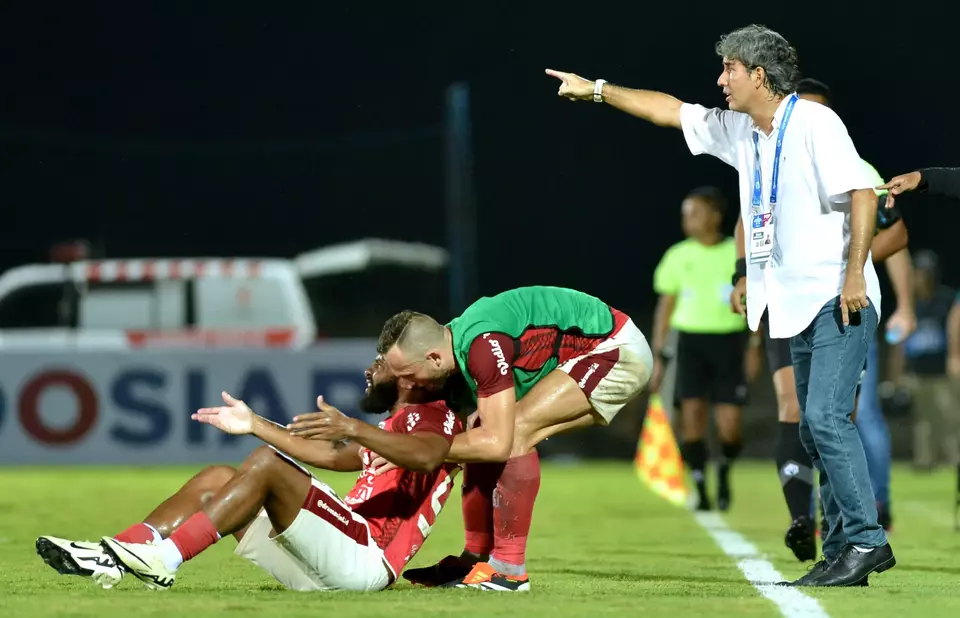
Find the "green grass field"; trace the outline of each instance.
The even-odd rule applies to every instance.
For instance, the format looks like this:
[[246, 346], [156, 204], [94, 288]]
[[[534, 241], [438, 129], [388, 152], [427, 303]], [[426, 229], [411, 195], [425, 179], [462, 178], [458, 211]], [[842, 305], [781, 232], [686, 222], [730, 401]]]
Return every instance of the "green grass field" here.
[[[690, 513], [661, 501], [640, 484], [629, 465], [612, 463], [567, 467], [545, 465], [528, 554], [533, 592], [511, 595], [465, 590], [424, 590], [401, 584], [386, 592], [364, 594], [287, 592], [257, 568], [232, 554], [235, 543], [229, 538], [180, 569], [177, 583], [171, 591], [150, 592], [131, 576], [113, 590], [101, 591], [82, 579], [59, 576], [35, 555], [34, 540], [41, 533], [88, 540], [120, 531], [177, 488], [196, 468], [135, 469], [131, 468], [1, 469], [0, 483], [0, 616], [190, 616], [423, 616], [616, 616], [779, 616], [782, 612], [746, 581], [733, 558], [727, 557]], [[953, 532], [953, 477], [946, 472], [920, 476], [899, 468], [895, 475], [895, 532], [890, 536], [899, 562], [897, 568], [873, 579], [869, 588], [810, 591], [831, 618], [869, 615], [960, 617], [960, 533]], [[735, 471], [735, 508], [724, 518], [731, 527], [749, 540], [783, 575], [794, 578], [806, 570], [781, 543], [787, 520], [772, 464], [744, 463]], [[425, 565], [462, 547], [459, 492], [455, 492], [414, 565]], [[321, 474], [335, 488], [346, 491], [354, 475]]]

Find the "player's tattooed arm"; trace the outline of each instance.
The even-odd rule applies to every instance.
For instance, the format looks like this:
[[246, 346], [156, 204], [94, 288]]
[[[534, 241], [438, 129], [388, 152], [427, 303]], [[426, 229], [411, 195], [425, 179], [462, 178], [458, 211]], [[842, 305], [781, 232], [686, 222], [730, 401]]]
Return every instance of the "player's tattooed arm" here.
[[325, 440], [311, 440], [291, 435], [286, 428], [267, 419], [259, 417], [255, 424], [253, 434], [268, 444], [293, 458], [313, 467], [339, 472], [358, 471], [362, 469], [362, 462], [359, 444], [348, 440], [329, 441]]
[[[425, 431], [402, 433], [384, 430], [359, 420], [350, 418], [318, 397], [318, 412], [296, 416], [287, 428], [291, 436], [331, 444], [347, 440], [365, 447], [398, 466], [412, 471], [427, 472], [434, 470], [444, 462], [453, 436], [447, 431], [448, 438], [443, 436], [443, 431]], [[417, 405], [407, 409], [407, 416], [401, 419], [411, 432], [420, 422], [422, 417], [429, 414], [429, 410], [419, 413]], [[451, 411], [451, 429], [455, 420]], [[425, 419], [422, 424], [429, 425], [429, 421]]]
[[408, 434], [384, 431], [372, 425], [358, 422], [356, 428], [356, 439], [373, 452], [388, 461], [402, 468], [418, 472], [431, 472], [442, 465], [446, 459], [450, 449], [450, 440], [439, 433], [425, 431]]

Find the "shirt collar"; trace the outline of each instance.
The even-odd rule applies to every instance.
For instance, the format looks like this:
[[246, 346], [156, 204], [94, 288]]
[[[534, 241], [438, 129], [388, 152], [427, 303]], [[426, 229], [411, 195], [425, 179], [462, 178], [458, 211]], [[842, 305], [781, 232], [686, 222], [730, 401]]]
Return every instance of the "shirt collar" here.
[[764, 133], [756, 124], [752, 122], [753, 131], [757, 133], [762, 137], [771, 137], [777, 132], [786, 109], [787, 104], [790, 98], [797, 93], [791, 93], [782, 100], [777, 109], [772, 120], [772, 130], [769, 136]]

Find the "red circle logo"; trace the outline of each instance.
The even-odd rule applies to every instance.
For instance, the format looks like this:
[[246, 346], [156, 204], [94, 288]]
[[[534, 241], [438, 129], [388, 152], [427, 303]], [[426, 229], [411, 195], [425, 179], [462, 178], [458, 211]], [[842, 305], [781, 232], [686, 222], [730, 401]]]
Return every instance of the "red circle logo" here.
[[[69, 444], [82, 438], [94, 425], [97, 417], [98, 401], [96, 393], [90, 385], [82, 376], [67, 370], [46, 371], [29, 380], [20, 393], [18, 409], [21, 425], [28, 434], [39, 442], [50, 444]], [[73, 392], [79, 405], [79, 412], [72, 425], [64, 429], [51, 429], [45, 425], [40, 415], [39, 404], [40, 397], [46, 389], [53, 386], [65, 386]]]

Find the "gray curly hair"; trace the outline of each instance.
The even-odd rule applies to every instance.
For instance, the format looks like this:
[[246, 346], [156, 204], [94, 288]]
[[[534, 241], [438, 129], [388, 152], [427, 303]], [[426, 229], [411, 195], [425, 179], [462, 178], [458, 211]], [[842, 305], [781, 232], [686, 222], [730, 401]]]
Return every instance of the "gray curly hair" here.
[[753, 24], [736, 30], [722, 36], [716, 45], [716, 54], [729, 60], [738, 60], [750, 71], [760, 67], [764, 69], [765, 79], [764, 86], [774, 95], [786, 96], [794, 91], [800, 76], [796, 51], [782, 35], [762, 25]]

